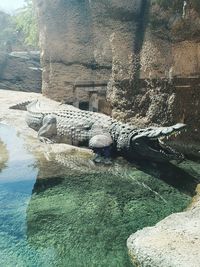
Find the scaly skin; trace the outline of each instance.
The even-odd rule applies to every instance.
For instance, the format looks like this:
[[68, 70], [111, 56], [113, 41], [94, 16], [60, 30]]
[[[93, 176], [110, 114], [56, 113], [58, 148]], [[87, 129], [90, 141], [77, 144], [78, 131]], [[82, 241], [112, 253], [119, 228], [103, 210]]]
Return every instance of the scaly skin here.
[[122, 123], [115, 120], [110, 117], [103, 114], [80, 110], [70, 106], [71, 105], [64, 105], [64, 107], [57, 110], [43, 110], [40, 106], [40, 102], [34, 101], [27, 106], [27, 117], [26, 119], [28, 126], [36, 130], [41, 141], [61, 142], [78, 146], [82, 145], [87, 146], [89, 145], [93, 148], [103, 148], [108, 146], [108, 142], [116, 152], [130, 159], [144, 158], [155, 161], [161, 161], [180, 160], [184, 158], [182, 154], [165, 145], [162, 141], [162, 144], [159, 139], [179, 132], [186, 127], [184, 124], [178, 124], [168, 127], [152, 127], [141, 129], [136, 128], [128, 124]]

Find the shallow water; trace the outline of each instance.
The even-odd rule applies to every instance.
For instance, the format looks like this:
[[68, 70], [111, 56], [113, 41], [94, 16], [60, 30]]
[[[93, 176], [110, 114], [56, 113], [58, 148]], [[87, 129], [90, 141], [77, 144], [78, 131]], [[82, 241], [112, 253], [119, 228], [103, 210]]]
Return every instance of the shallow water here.
[[14, 130], [7, 126], [0, 124], [0, 213], [0, 266], [34, 266], [56, 266], [60, 267], [95, 266], [115, 267], [132, 266], [127, 254], [126, 241], [130, 234], [144, 227], [153, 225], [171, 213], [183, 210], [189, 204], [200, 174], [200, 164], [188, 161], [178, 166], [170, 164], [166, 165], [142, 164], [135, 166], [122, 159], [117, 159], [112, 166], [95, 166], [90, 159], [73, 155], [54, 155], [48, 159], [44, 154], [37, 158], [27, 152], [23, 141]]

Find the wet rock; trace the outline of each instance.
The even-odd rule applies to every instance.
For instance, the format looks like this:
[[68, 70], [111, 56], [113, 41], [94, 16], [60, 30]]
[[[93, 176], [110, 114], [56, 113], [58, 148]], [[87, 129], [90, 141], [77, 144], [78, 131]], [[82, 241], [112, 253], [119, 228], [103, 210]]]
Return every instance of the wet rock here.
[[200, 188], [198, 185], [197, 190], [197, 195], [194, 200], [194, 202], [187, 211], [180, 213], [173, 214], [160, 222], [153, 227], [148, 227], [133, 234], [129, 238], [127, 242], [130, 257], [136, 266], [153, 267], [196, 267], [200, 266], [200, 259], [199, 255], [200, 247], [200, 231], [199, 233], [200, 225]]

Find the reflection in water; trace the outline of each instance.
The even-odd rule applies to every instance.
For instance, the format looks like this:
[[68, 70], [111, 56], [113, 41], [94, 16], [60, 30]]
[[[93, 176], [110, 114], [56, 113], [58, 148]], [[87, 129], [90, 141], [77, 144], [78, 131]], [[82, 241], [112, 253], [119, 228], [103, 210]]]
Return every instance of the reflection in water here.
[[[34, 160], [32, 156], [26, 152], [23, 146], [23, 142], [17, 136], [15, 131], [11, 127], [1, 124], [0, 125], [0, 138], [7, 150], [6, 154], [7, 162], [6, 164], [0, 173], [0, 266], [23, 266], [30, 266], [28, 263], [28, 257], [37, 257], [37, 252], [28, 248], [28, 244], [26, 240], [26, 211], [28, 203], [37, 174], [37, 170], [33, 168]], [[1, 159], [5, 157], [5, 150], [0, 150]]]
[[33, 166], [35, 161], [32, 155], [28, 153], [24, 147], [24, 145], [23, 140], [18, 137], [16, 131], [12, 128], [11, 127], [6, 125], [0, 124], [0, 138], [6, 146], [9, 156], [9, 158], [7, 162], [7, 166], [0, 175], [0, 182], [1, 184], [6, 183], [11, 183], [25, 181], [31, 181], [32, 186], [30, 187], [28, 192], [31, 192], [33, 185], [37, 175], [37, 170], [34, 171]]
[[[122, 159], [117, 159], [112, 166], [95, 165], [86, 157], [74, 155], [54, 154], [45, 157], [43, 153], [37, 160], [38, 170], [34, 167], [35, 163], [34, 158], [25, 151], [23, 142], [9, 127], [0, 125], [0, 137], [6, 145], [9, 153], [9, 159], [5, 167], [0, 174], [0, 266], [18, 266], [22, 267], [51, 266], [65, 267], [90, 266], [102, 266], [117, 267], [132, 266], [127, 253], [126, 240], [131, 233], [146, 226], [153, 225], [166, 216], [174, 212], [183, 210], [189, 203], [197, 177], [200, 172], [200, 165], [189, 161], [182, 164], [178, 167], [172, 164], [154, 166], [141, 163], [137, 168]], [[183, 185], [181, 179], [185, 180]], [[172, 186], [172, 181], [176, 181]]]

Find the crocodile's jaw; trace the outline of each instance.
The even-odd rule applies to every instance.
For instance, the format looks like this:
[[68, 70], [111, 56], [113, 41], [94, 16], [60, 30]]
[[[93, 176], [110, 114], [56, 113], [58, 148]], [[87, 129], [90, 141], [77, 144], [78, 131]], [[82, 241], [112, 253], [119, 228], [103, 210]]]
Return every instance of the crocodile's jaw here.
[[163, 162], [168, 162], [174, 160], [178, 161], [179, 162], [184, 160], [184, 158], [183, 154], [182, 154], [168, 146], [158, 140], [153, 140], [146, 138], [141, 138], [143, 139], [139, 139], [131, 145], [130, 149], [129, 156], [133, 158], [138, 158], [147, 159], [152, 161]]
[[147, 159], [152, 161], [161, 162], [168, 162], [174, 160], [180, 162], [184, 160], [184, 155], [167, 145], [162, 141], [158, 139], [151, 139], [147, 137], [143, 137], [136, 140], [130, 144], [128, 156], [131, 159]]
[[137, 150], [136, 148], [137, 153], [143, 157], [155, 161], [164, 162], [168, 161], [175, 160], [179, 162], [184, 160], [184, 158], [183, 154], [170, 147], [164, 143], [158, 140], [148, 140], [148, 143], [147, 140], [142, 142], [142, 147], [138, 148], [138, 147], [136, 144]]

